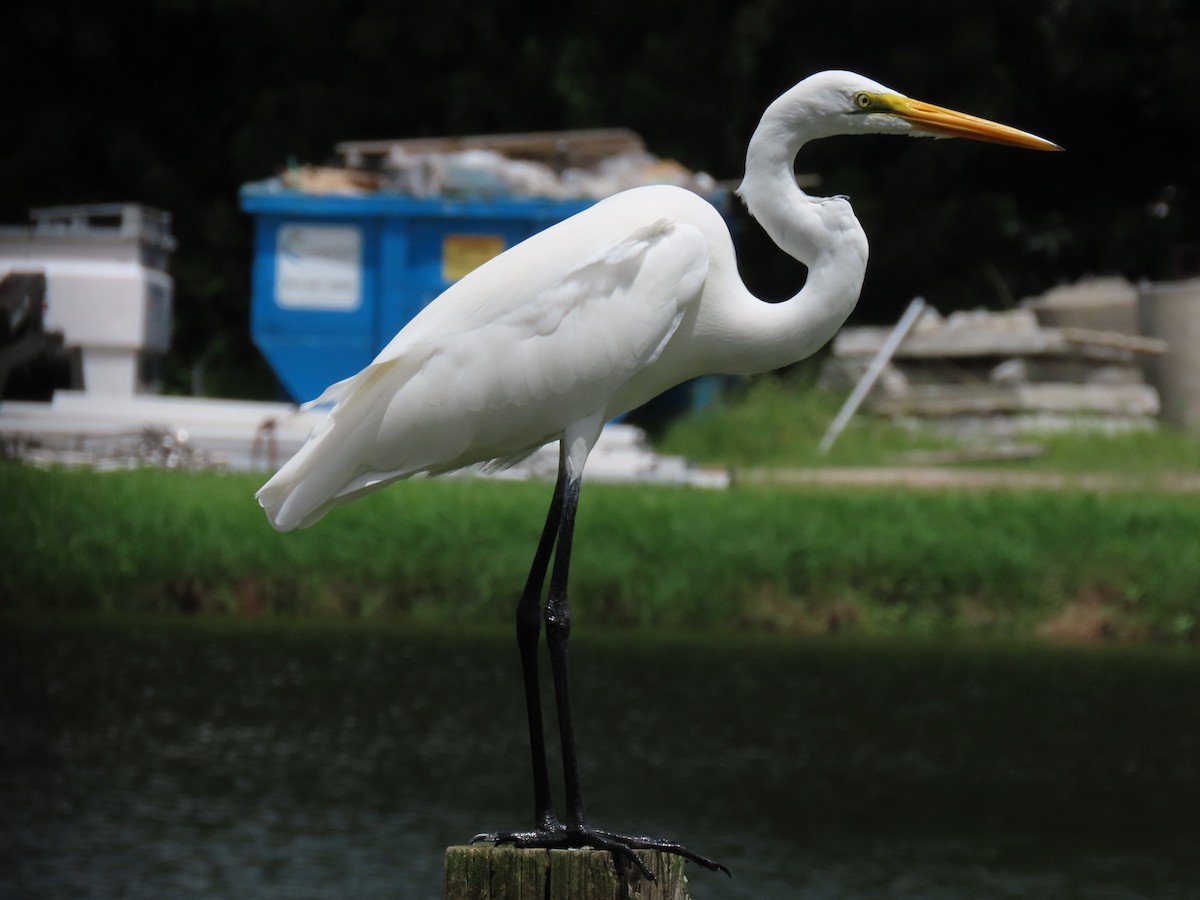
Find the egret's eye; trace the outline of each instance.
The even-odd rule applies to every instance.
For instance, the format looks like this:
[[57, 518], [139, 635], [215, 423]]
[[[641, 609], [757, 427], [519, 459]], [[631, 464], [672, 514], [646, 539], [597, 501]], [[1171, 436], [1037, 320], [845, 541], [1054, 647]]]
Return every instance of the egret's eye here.
[[859, 91], [854, 94], [853, 98], [853, 102], [857, 109], [861, 111], [866, 111], [872, 108], [875, 102], [873, 97], [869, 92], [863, 91]]

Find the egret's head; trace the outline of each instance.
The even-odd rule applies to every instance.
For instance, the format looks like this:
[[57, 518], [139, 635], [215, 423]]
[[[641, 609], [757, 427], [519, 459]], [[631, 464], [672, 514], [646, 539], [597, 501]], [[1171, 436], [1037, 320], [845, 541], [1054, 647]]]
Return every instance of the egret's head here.
[[813, 75], [798, 84], [778, 101], [812, 137], [837, 134], [874, 133], [906, 134], [915, 136], [960, 137], [1038, 150], [1062, 150], [1058, 145], [1029, 133], [998, 123], [909, 98], [860, 75], [843, 71], [828, 71]]

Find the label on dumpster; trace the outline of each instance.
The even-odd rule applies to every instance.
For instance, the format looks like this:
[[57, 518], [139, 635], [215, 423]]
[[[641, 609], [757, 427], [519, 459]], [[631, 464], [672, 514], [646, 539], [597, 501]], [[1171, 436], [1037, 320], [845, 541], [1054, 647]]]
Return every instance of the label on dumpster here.
[[457, 281], [476, 268], [504, 251], [506, 247], [504, 237], [497, 235], [448, 235], [443, 240], [442, 274], [443, 280], [447, 282]]
[[354, 311], [361, 305], [361, 278], [362, 234], [357, 226], [284, 225], [278, 231], [276, 265], [276, 302], [279, 307], [311, 310]]

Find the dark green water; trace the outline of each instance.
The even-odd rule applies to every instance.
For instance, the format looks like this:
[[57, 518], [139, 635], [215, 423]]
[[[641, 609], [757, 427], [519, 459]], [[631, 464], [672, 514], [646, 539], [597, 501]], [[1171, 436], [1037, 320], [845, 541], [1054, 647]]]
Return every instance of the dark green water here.
[[[649, 636], [589, 635], [581, 624], [574, 646], [577, 711], [590, 815], [603, 827], [675, 837], [730, 866], [734, 879], [695, 870], [690, 874], [694, 898], [1200, 898], [1200, 655], [1170, 651], [1107, 652], [763, 641], [659, 640]], [[529, 825], [528, 763], [515, 653], [509, 635], [468, 636], [314, 625], [7, 623], [0, 630], [0, 898], [439, 898], [442, 850], [478, 831]]]

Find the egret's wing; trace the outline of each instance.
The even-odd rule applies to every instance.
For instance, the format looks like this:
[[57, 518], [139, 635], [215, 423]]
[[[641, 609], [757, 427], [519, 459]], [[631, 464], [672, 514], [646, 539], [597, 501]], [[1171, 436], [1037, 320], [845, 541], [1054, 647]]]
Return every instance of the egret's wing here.
[[[489, 408], [512, 408], [543, 404], [556, 395], [572, 395], [573, 417], [581, 417], [587, 411], [583, 395], [613, 390], [639, 370], [653, 363], [674, 332], [687, 307], [698, 295], [708, 269], [704, 237], [693, 227], [660, 221], [602, 249], [555, 277], [537, 283], [533, 272], [501, 271], [501, 266], [481, 275], [504, 275], [500, 280], [514, 296], [501, 297], [494, 292], [480, 303], [445, 304], [433, 326], [403, 331], [376, 361], [387, 366], [414, 353], [425, 358], [421, 375], [443, 397], [453, 396], [458, 412], [477, 413]], [[601, 408], [608, 395], [596, 400]]]
[[699, 229], [662, 220], [639, 228], [572, 262], [567, 251], [590, 235], [581, 222], [578, 235], [560, 226], [511, 249], [457, 283], [406, 326], [365, 370], [329, 388], [316, 403], [335, 402], [329, 416], [302, 450], [259, 493], [277, 528], [311, 524], [331, 506], [418, 471], [438, 472], [497, 458], [516, 458], [555, 437], [572, 422], [603, 411], [616, 389], [657, 359], [705, 282], [708, 260], [706, 243]]

